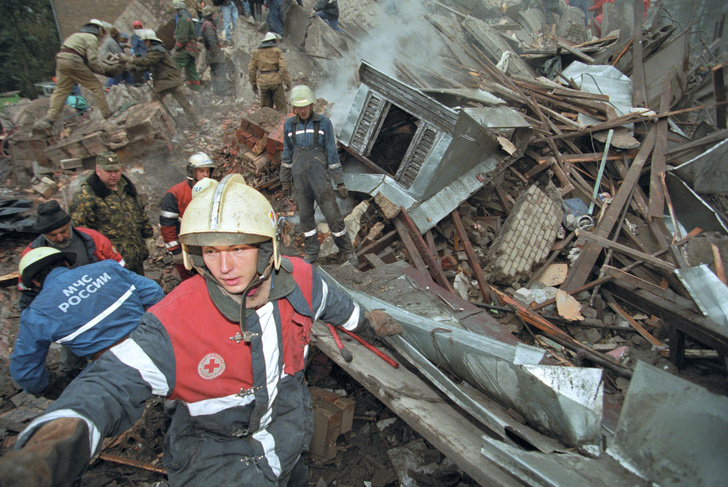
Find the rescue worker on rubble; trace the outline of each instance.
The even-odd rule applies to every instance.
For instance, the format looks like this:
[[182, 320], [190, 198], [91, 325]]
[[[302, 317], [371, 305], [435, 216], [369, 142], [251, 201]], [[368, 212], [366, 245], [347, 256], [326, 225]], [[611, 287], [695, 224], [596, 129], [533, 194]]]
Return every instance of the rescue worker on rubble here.
[[314, 7], [314, 10], [317, 16], [321, 18], [324, 22], [337, 32], [342, 32], [338, 25], [339, 13], [338, 3], [337, 0], [318, 0]]
[[276, 34], [283, 35], [283, 24], [285, 13], [282, 8], [281, 0], [267, 0], [263, 3], [268, 7], [268, 13], [266, 19], [268, 30]]
[[169, 94], [174, 98], [183, 109], [191, 126], [197, 124], [198, 116], [186, 94], [184, 86], [185, 82], [183, 77], [172, 58], [165, 48], [162, 42], [151, 29], [144, 29], [139, 33], [148, 49], [146, 56], [127, 59], [126, 68], [130, 70], [145, 71], [151, 71], [154, 92], [158, 95], [159, 99], [162, 103], [165, 96]]
[[167, 297], [148, 311], [130, 337], [104, 354], [71, 383], [61, 396], [17, 438], [16, 450], [0, 459], [0, 483], [6, 487], [25, 480], [31, 470], [55, 485], [70, 485], [101, 447], [101, 440], [131, 428], [144, 411], [144, 401], [156, 395], [178, 400], [165, 442], [164, 462], [171, 485], [236, 485], [294, 487], [308, 485], [308, 470], [301, 456], [312, 436], [313, 416], [311, 400], [304, 378], [304, 368], [313, 322], [319, 319], [358, 333], [370, 329], [380, 336], [401, 333], [401, 327], [382, 311], [363, 312], [343, 291], [325, 282], [311, 266], [300, 259], [280, 256], [275, 215], [265, 196], [246, 185], [241, 175], [232, 174], [194, 196], [182, 220], [180, 235], [186, 267], [195, 267], [199, 274], [177, 286]]
[[128, 269], [140, 275], [144, 275], [143, 263], [150, 254], [145, 239], [153, 237], [153, 229], [136, 188], [130, 179], [122, 173], [122, 165], [117, 155], [111, 152], [97, 154], [95, 172], [84, 181], [73, 199], [71, 217], [76, 224], [97, 230], [107, 236], [124, 257]]
[[288, 111], [284, 89], [287, 91], [291, 89], [291, 80], [283, 53], [276, 45], [279, 36], [273, 32], [268, 32], [259, 46], [253, 52], [249, 64], [249, 79], [254, 93], [260, 94], [261, 106], [273, 108], [284, 114]]
[[[122, 32], [121, 34], [116, 27], [111, 27], [108, 31], [108, 35], [105, 40], [99, 51], [101, 58], [108, 62], [116, 64], [120, 61], [123, 62], [124, 56]], [[129, 86], [134, 84], [133, 76], [130, 72], [125, 70], [109, 78], [106, 84], [106, 88], [126, 82]]]
[[56, 56], [56, 87], [50, 99], [48, 111], [44, 117], [36, 121], [33, 128], [39, 130], [47, 130], [57, 121], [61, 114], [68, 96], [77, 83], [91, 91], [96, 105], [104, 118], [108, 118], [113, 114], [107, 103], [103, 87], [94, 73], [106, 76], [112, 76], [121, 71], [119, 66], [111, 65], [98, 56], [99, 41], [107, 35], [107, 24], [97, 19], [91, 19], [78, 32], [71, 35], [62, 43], [60, 51]]
[[[61, 208], [56, 200], [49, 201], [39, 204], [36, 210], [36, 220], [34, 228], [41, 234], [29, 244], [21, 253], [21, 258], [34, 248], [49, 247], [75, 254], [75, 259], [70, 268], [77, 267], [107, 259], [115, 261], [124, 267], [125, 263], [122, 256], [106, 236], [92, 229], [71, 225], [71, 216]], [[22, 286], [22, 280], [19, 286], [20, 294], [19, 306], [21, 311], [27, 308], [38, 293]]]
[[183, 71], [189, 88], [195, 91], [199, 91], [200, 87], [200, 81], [196, 67], [196, 59], [198, 55], [197, 38], [195, 24], [188, 10], [184, 0], [172, 0], [172, 6], [175, 10], [178, 17], [178, 21], [175, 30], [175, 44], [172, 53], [172, 58], [176, 64], [179, 70]]
[[214, 22], [216, 9], [212, 5], [208, 5], [202, 8], [202, 15], [203, 21], [201, 27], [201, 37], [206, 50], [205, 61], [210, 67], [211, 80], [213, 93], [219, 96], [230, 96], [228, 89], [227, 81], [226, 62], [224, 54], [220, 46], [220, 43]]
[[182, 248], [180, 244], [178, 235], [181, 221], [187, 207], [192, 199], [192, 188], [196, 183], [205, 178], [210, 178], [216, 165], [206, 153], [198, 152], [189, 158], [186, 168], [187, 179], [171, 187], [163, 198], [159, 218], [161, 229], [161, 234], [164, 240], [165, 248], [172, 256], [180, 277], [183, 281], [195, 275], [186, 269], [183, 262]]
[[19, 329], [9, 366], [12, 378], [28, 393], [39, 394], [52, 388], [54, 381], [45, 369], [46, 358], [50, 344], [54, 342], [67, 346], [75, 356], [91, 359], [125, 338], [137, 325], [145, 310], [165, 297], [159, 285], [124, 268], [113, 261], [107, 260], [73, 268], [76, 254], [47, 247], [41, 247], [29, 251], [20, 261], [19, 270], [24, 286], [37, 290], [38, 295], [28, 308], [21, 313]]
[[313, 111], [314, 95], [310, 88], [304, 85], [297, 85], [291, 92], [291, 102], [295, 116], [288, 118], [284, 124], [284, 145], [281, 161], [280, 180], [285, 194], [290, 193], [292, 183], [294, 188], [299, 211], [300, 223], [304, 233], [305, 259], [308, 263], [317, 264], [320, 246], [315, 218], [314, 202], [318, 204], [329, 226], [333, 240], [348, 262], [356, 268], [359, 264], [339, 208], [331, 182], [332, 176], [340, 198], [348, 198], [348, 190], [343, 181], [343, 173], [337, 150], [335, 136], [330, 118]]

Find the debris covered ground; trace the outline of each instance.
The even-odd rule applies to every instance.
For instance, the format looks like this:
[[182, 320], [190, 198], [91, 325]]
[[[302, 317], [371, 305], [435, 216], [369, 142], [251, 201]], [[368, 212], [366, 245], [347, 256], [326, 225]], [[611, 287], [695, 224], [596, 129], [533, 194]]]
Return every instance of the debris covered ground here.
[[[343, 284], [381, 298], [395, 307], [424, 314], [434, 301], [442, 313], [466, 322], [462, 303], [473, 304], [519, 341], [545, 350], [549, 360], [564, 367], [603, 367], [606, 402], [622, 404], [638, 360], [722, 395], [727, 395], [724, 261], [728, 257], [726, 153], [725, 51], [720, 49], [725, 11], [712, 38], [690, 50], [686, 35], [654, 1], [642, 29], [634, 30], [632, 2], [604, 4], [600, 38], [584, 26], [582, 12], [559, 1], [559, 16], [549, 19], [538, 2], [512, 0], [504, 2], [427, 2], [419, 9], [407, 2], [341, 2], [341, 36], [322, 23], [292, 1], [282, 42], [294, 81], [312, 85], [319, 98], [316, 109], [331, 116], [337, 131], [346, 128], [340, 152], [352, 198], [340, 202], [361, 263], [358, 272], [340, 264], [334, 248], [323, 241], [324, 268]], [[186, 157], [201, 150], [220, 163], [215, 178], [237, 171], [269, 197], [280, 217], [285, 254], [301, 255], [302, 243], [296, 224], [295, 202], [282, 193], [278, 177], [284, 115], [259, 106], [246, 81], [247, 59], [263, 34], [242, 21], [227, 55], [235, 64], [236, 100], [193, 93], [193, 102], [204, 118], [199, 127], [176, 126], [180, 110], [170, 99], [162, 106], [146, 88], [114, 87], [107, 98], [120, 112], [105, 122], [93, 110], [78, 116], [69, 107], [65, 127], [51, 138], [40, 137], [28, 128], [44, 112], [47, 99], [10, 107], [3, 114], [12, 130], [2, 168], [4, 233], [0, 261], [3, 277], [0, 355], [7, 364], [19, 320], [14, 285], [19, 253], [34, 236], [28, 219], [36, 202], [56, 198], [65, 208], [97, 153], [115, 149], [146, 200], [149, 217], [156, 223], [163, 192], [183, 178]], [[322, 438], [311, 452], [312, 485], [476, 485], [471, 478], [320, 352], [312, 354], [308, 370], [309, 384], [354, 401], [351, 431]], [[162, 400], [153, 402], [136, 428], [109, 442], [102, 455], [83, 478], [82, 485], [150, 485], [164, 480], [160, 457], [167, 416]], [[3, 368], [1, 415], [5, 448], [10, 448], [21, 426], [43, 410], [48, 401], [18, 391]], [[168, 292], [179, 282], [158, 235], [146, 272]], [[316, 410], [330, 428], [337, 413], [323, 394]], [[494, 112], [508, 113], [506, 124], [496, 125]], [[409, 457], [418, 458], [419, 468], [399, 464]], [[432, 143], [417, 161], [418, 144]], [[472, 139], [478, 150], [457, 148]], [[364, 127], [366, 117], [381, 121]], [[373, 96], [385, 101], [367, 105]]]

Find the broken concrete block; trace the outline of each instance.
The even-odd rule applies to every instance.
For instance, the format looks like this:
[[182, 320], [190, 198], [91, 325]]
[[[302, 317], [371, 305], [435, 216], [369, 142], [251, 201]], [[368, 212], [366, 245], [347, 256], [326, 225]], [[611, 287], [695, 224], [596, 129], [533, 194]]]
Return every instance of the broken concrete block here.
[[103, 140], [100, 132], [95, 132], [82, 138], [80, 142], [87, 151], [89, 156], [94, 156], [100, 153], [105, 152], [109, 150]]
[[311, 13], [304, 8], [293, 2], [292, 2], [286, 14], [284, 29], [288, 41], [294, 46], [300, 49], [303, 49], [306, 38]]
[[43, 177], [37, 185], [33, 186], [33, 189], [44, 197], [44, 198], [49, 199], [58, 191], [58, 186], [56, 182], [47, 177]]
[[525, 278], [531, 271], [533, 267], [545, 261], [555, 241], [563, 216], [560, 203], [535, 186], [531, 186], [518, 198], [496, 239], [491, 244], [485, 257], [485, 269], [492, 281], [509, 285]]
[[81, 158], [71, 158], [69, 159], [64, 159], [60, 161], [61, 168], [64, 170], [70, 170], [84, 167], [83, 166]]
[[399, 207], [395, 205], [385, 196], [381, 193], [377, 193], [374, 198], [375, 203], [379, 206], [385, 218], [392, 220], [400, 213]]
[[328, 58], [335, 57], [340, 57], [349, 50], [348, 44], [344, 36], [338, 33], [326, 24], [322, 19], [317, 16], [313, 16], [310, 21], [306, 37], [304, 49], [307, 53], [317, 56]]

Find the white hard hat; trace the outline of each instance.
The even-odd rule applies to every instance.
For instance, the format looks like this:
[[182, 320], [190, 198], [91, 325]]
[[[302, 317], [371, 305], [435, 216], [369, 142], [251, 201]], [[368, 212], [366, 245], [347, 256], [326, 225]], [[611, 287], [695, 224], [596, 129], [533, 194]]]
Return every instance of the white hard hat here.
[[156, 35], [155, 31], [151, 29], [146, 28], [144, 29], [139, 29], [139, 37], [143, 40], [148, 40], [153, 41], [162, 42]]
[[179, 236], [182, 248], [185, 267], [189, 269], [204, 266], [200, 246], [260, 245], [272, 242], [272, 254], [261, 252], [260, 256], [266, 256], [267, 261], [258, 263], [258, 272], [263, 275], [263, 270], [272, 264], [275, 269], [279, 269], [281, 260], [277, 239], [277, 222], [275, 213], [267, 199], [259, 192], [247, 185], [243, 177], [238, 174], [231, 174], [222, 179], [219, 184], [210, 184], [193, 198], [187, 207], [181, 221]]
[[291, 92], [290, 98], [292, 106], [297, 107], [304, 107], [312, 104], [316, 101], [313, 93], [311, 89], [307, 86], [303, 85], [294, 86]]
[[217, 166], [207, 154], [202, 152], [199, 152], [194, 154], [189, 158], [186, 171], [187, 173], [187, 178], [191, 180], [195, 180], [195, 170], [199, 168], [211, 168], [213, 169]]
[[273, 32], [267, 32], [263, 39], [263, 43], [264, 42], [272, 40], [276, 40], [276, 41], [280, 39], [280, 36], [277, 34]]

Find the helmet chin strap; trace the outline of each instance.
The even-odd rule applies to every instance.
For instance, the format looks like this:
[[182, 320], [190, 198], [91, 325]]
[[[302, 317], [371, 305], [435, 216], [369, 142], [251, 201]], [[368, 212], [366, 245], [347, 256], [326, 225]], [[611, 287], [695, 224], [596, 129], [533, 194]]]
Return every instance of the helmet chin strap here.
[[270, 277], [273, 266], [273, 260], [272, 258], [262, 275], [258, 274], [256, 278], [252, 280], [244, 290], [242, 294], [242, 297], [240, 305], [239, 322], [240, 331], [242, 336], [245, 337], [247, 330], [245, 313], [247, 302], [247, 297], [250, 290], [260, 285]]

